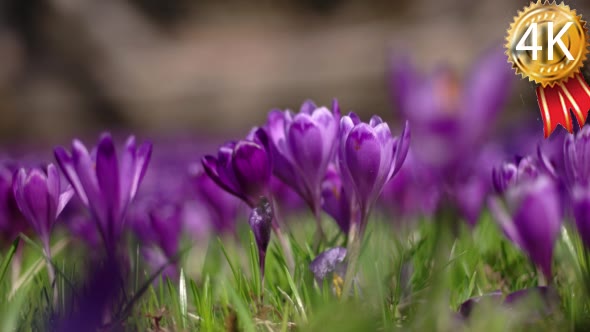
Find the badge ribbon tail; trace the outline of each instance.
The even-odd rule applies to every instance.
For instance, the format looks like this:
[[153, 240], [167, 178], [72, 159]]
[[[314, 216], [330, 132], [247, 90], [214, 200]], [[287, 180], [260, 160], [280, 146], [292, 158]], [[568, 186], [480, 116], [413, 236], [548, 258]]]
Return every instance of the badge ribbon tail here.
[[585, 124], [590, 108], [590, 87], [584, 79], [582, 75], [578, 73], [574, 77], [569, 79], [566, 83], [560, 82], [551, 87], [537, 87], [536, 93], [544, 126], [544, 135], [546, 139], [556, 128], [560, 123], [568, 132], [573, 133], [573, 122], [570, 111], [572, 110], [580, 128]]

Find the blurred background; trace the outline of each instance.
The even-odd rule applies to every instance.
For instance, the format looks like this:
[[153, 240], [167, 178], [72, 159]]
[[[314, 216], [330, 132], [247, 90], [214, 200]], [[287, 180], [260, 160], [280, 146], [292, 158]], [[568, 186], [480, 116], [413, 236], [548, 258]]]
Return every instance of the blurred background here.
[[[243, 135], [251, 126], [263, 123], [270, 108], [296, 108], [305, 98], [312, 98], [319, 104], [329, 104], [333, 97], [338, 97], [344, 110], [354, 110], [364, 114], [380, 114], [388, 120], [396, 120], [387, 85], [387, 69], [392, 55], [408, 55], [427, 72], [440, 64], [449, 64], [463, 77], [482, 52], [504, 42], [505, 32], [517, 11], [529, 2], [522, 0], [444, 0], [383, 1], [351, 0], [243, 0], [224, 1], [203, 0], [0, 0], [0, 144], [41, 142], [47, 144], [63, 143], [76, 136], [89, 136], [106, 129], [156, 136], [184, 135], [225, 136], [236, 134]], [[512, 97], [504, 116], [522, 112], [538, 113], [533, 85], [515, 76]], [[567, 3], [590, 18], [590, 5], [588, 1], [576, 0]]]

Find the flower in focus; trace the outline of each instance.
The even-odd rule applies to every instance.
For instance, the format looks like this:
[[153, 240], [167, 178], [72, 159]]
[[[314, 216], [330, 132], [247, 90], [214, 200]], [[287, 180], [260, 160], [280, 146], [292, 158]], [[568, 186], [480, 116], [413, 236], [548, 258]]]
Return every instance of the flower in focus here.
[[192, 181], [194, 190], [199, 201], [205, 204], [209, 216], [211, 224], [218, 233], [234, 233], [236, 220], [240, 203], [239, 199], [222, 188], [207, 175], [200, 164], [193, 164], [189, 171]]
[[341, 129], [339, 161], [344, 189], [353, 201], [353, 214], [355, 207], [360, 215], [361, 230], [375, 202], [381, 193], [385, 185], [400, 169], [407, 155], [410, 142], [410, 131], [407, 122], [400, 137], [393, 137], [387, 123], [383, 122], [378, 116], [373, 116], [368, 124], [360, 121], [356, 114], [352, 113], [341, 118]]
[[219, 148], [217, 157], [209, 155], [202, 158], [202, 163], [205, 171], [215, 183], [225, 190], [241, 199], [251, 207], [253, 207], [257, 205], [261, 197], [267, 196], [270, 184], [271, 172], [271, 166], [269, 157], [264, 147], [259, 141], [265, 139], [263, 130], [257, 131], [256, 139], [250, 140], [248, 139], [235, 142], [228, 142]]
[[265, 128], [269, 139], [268, 146], [273, 160], [273, 173], [286, 184], [292, 187], [305, 201], [317, 218], [321, 211], [321, 184], [324, 178], [328, 164], [334, 159], [339, 128], [338, 124], [340, 113], [338, 103], [334, 100], [331, 111], [325, 107], [318, 107], [311, 101], [304, 102], [298, 114], [294, 115], [289, 111], [274, 110], [270, 112]]
[[262, 198], [259, 203], [252, 211], [249, 217], [249, 225], [254, 235], [258, 250], [259, 258], [259, 265], [262, 285], [264, 282], [264, 276], [266, 252], [270, 242], [273, 216], [273, 211], [270, 203], [266, 198]]
[[58, 216], [72, 197], [74, 193], [72, 187], [64, 188], [61, 185], [59, 172], [52, 163], [47, 166], [46, 172], [37, 168], [27, 171], [23, 168], [19, 170], [14, 180], [13, 187], [15, 199], [20, 210], [36, 232], [42, 242], [46, 255], [50, 257], [50, 234], [56, 221]]
[[129, 137], [124, 150], [118, 158], [113, 140], [110, 134], [106, 133], [101, 136], [95, 151], [91, 155], [84, 145], [78, 140], [73, 140], [71, 154], [61, 147], [55, 149], [55, 157], [62, 171], [74, 189], [77, 195], [84, 205], [88, 207], [96, 223], [97, 228], [108, 251], [113, 253], [124, 228], [125, 214], [130, 203], [133, 199], [146, 172], [153, 146], [148, 141], [137, 148], [134, 136]]
[[508, 212], [502, 208], [500, 202], [496, 199], [490, 199], [490, 211], [502, 229], [507, 238], [528, 254], [530, 258], [541, 270], [547, 279], [551, 279], [551, 268], [554, 245], [560, 232], [562, 214], [560, 204], [559, 192], [556, 185], [549, 176], [542, 175], [536, 178], [520, 182], [506, 190], [504, 195], [507, 202]]
[[324, 181], [322, 184], [322, 203], [324, 211], [334, 219], [342, 231], [346, 234], [348, 233], [352, 219], [352, 213], [350, 205], [350, 201], [342, 185], [341, 177], [335, 166], [331, 164], [328, 168], [326, 174]]

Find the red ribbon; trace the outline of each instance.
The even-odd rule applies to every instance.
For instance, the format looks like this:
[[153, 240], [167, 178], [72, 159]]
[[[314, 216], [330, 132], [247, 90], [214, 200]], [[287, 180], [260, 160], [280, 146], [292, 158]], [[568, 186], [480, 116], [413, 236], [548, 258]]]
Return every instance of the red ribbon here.
[[541, 116], [544, 124], [544, 135], [546, 139], [556, 128], [560, 124], [571, 133], [573, 133], [573, 123], [570, 110], [574, 113], [580, 128], [585, 124], [590, 108], [590, 87], [586, 82], [581, 74], [579, 73], [565, 83], [561, 82], [557, 83], [552, 87], [537, 87], [536, 93], [541, 112]]

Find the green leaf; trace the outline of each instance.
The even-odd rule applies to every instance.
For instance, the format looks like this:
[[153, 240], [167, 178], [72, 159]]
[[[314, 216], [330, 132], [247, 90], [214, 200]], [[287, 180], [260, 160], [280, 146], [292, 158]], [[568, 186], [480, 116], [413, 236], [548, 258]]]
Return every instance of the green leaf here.
[[8, 252], [4, 258], [0, 267], [0, 283], [3, 281], [6, 274], [7, 270], [18, 247], [20, 242], [20, 237], [17, 237], [13, 242], [8, 251]]

